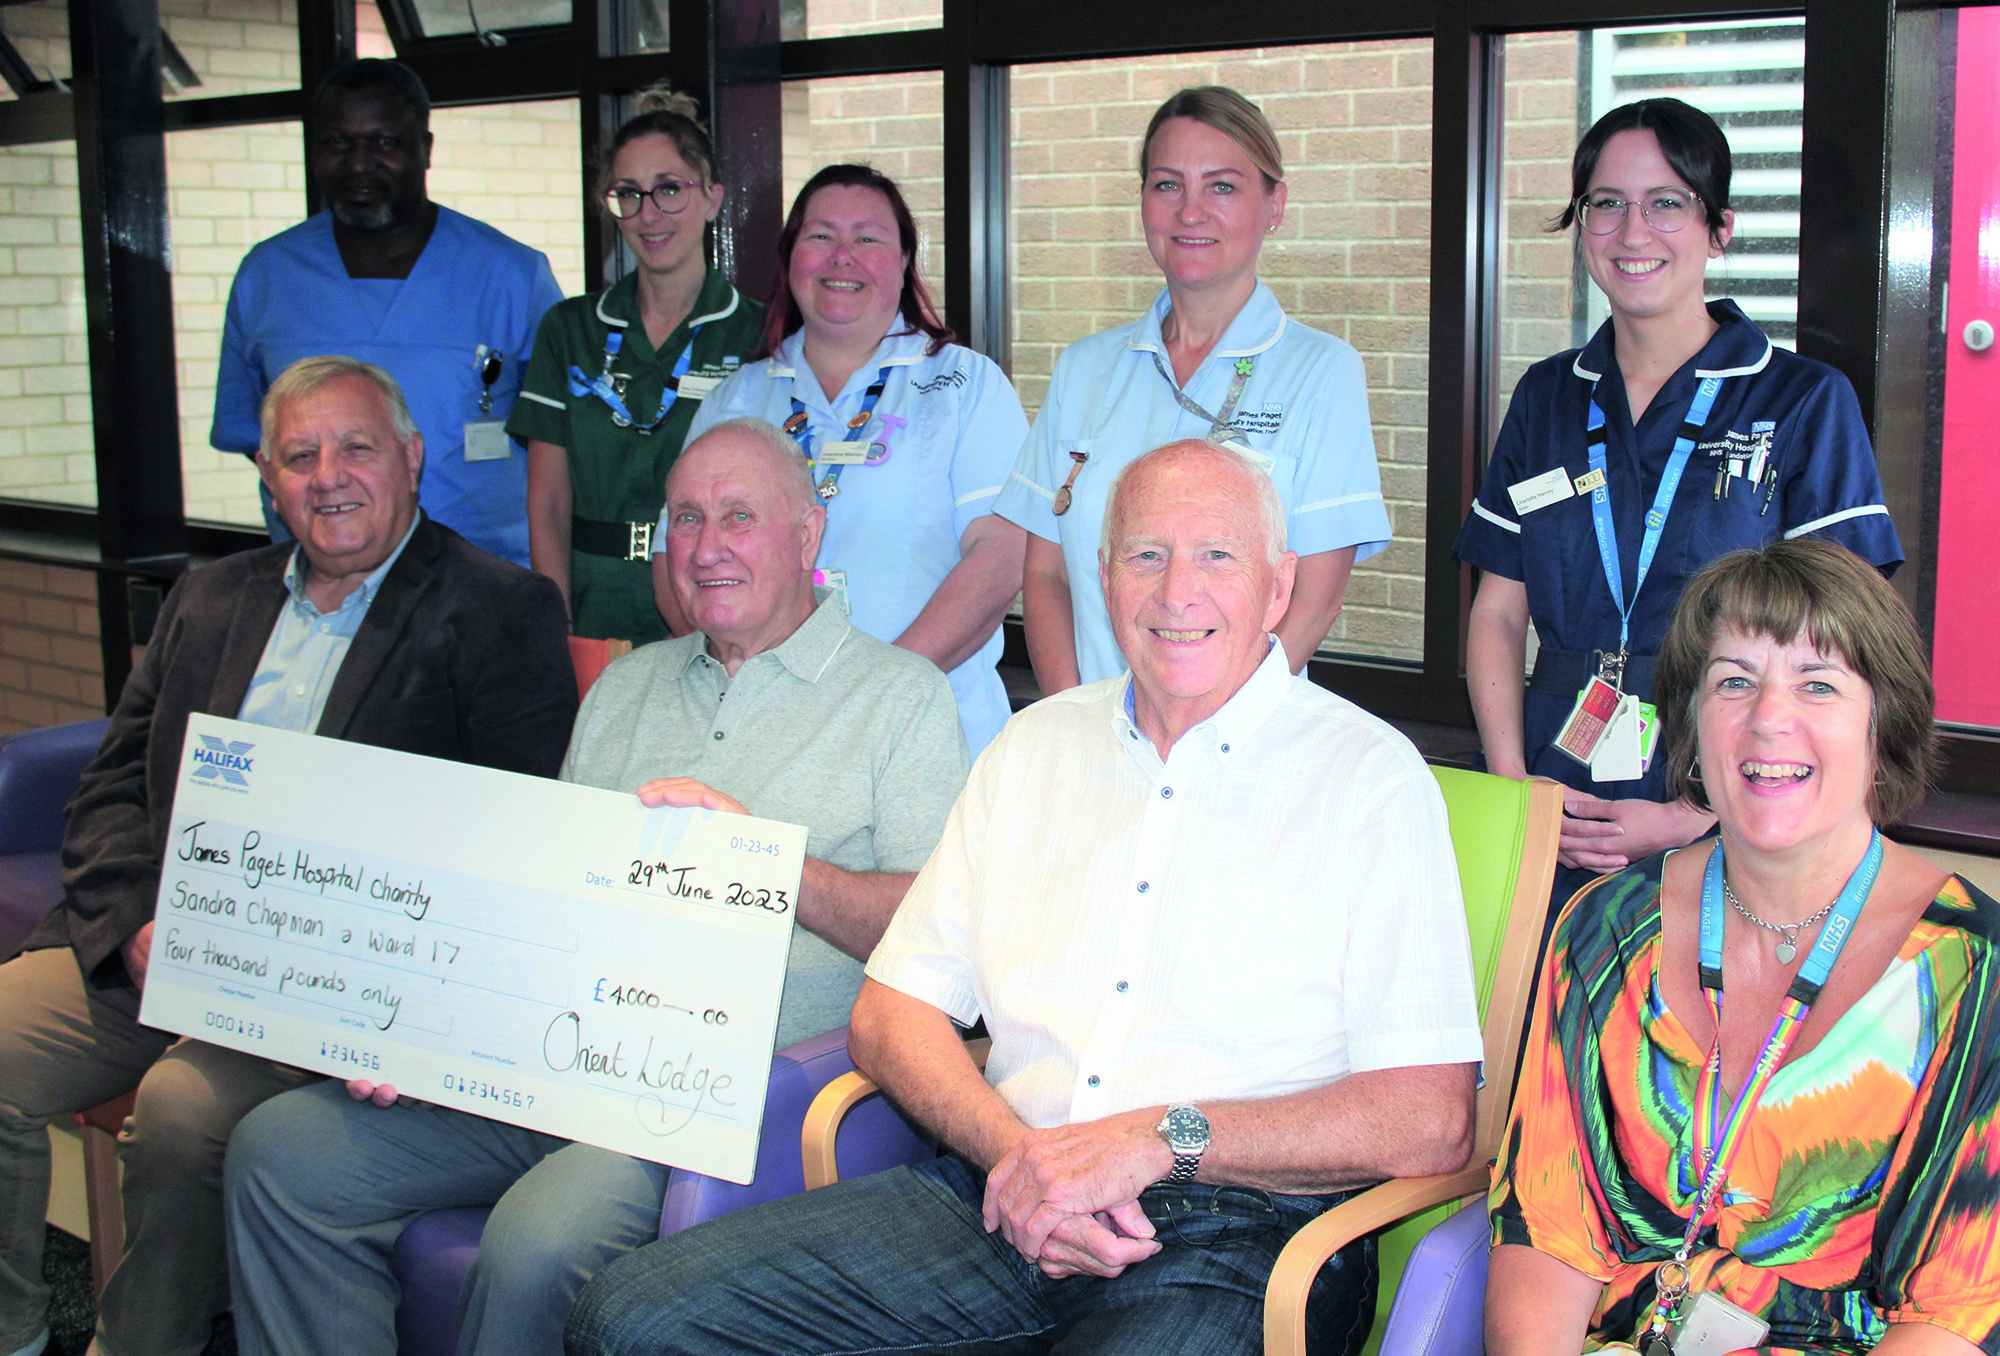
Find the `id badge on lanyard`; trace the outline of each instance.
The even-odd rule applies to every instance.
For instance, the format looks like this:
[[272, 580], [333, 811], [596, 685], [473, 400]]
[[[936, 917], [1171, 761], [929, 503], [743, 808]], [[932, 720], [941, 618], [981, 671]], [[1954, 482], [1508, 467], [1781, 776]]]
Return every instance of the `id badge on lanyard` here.
[[[1616, 653], [1600, 651], [1598, 673], [1586, 684], [1554, 742], [1556, 749], [1576, 761], [1591, 766], [1597, 781], [1630, 780], [1642, 775], [1651, 757], [1650, 731], [1657, 729], [1657, 712], [1621, 688], [1628, 657], [1630, 619], [1658, 549], [1677, 489], [1722, 385], [1722, 377], [1703, 377], [1682, 424], [1645, 521], [1630, 600], [1626, 598], [1607, 482], [1605, 419], [1593, 388], [1589, 404], [1586, 436], [1590, 471], [1590, 505], [1600, 560], [1612, 602], [1620, 611], [1619, 647]], [[1596, 775], [1601, 757], [1606, 775]]]

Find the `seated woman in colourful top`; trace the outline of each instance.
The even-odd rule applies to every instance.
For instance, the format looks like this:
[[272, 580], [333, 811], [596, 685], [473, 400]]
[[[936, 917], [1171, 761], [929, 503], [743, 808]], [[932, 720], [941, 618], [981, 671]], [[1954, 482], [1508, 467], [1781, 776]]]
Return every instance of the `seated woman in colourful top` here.
[[[1660, 652], [1655, 685], [1664, 722], [1669, 794], [1717, 814], [1721, 835], [1602, 878], [1578, 893], [1556, 923], [1506, 1143], [1494, 1179], [1486, 1347], [1494, 1356], [1585, 1351], [2000, 1352], [2000, 904], [1877, 834], [1918, 802], [1933, 763], [1932, 689], [1922, 646], [1906, 608], [1872, 567], [1835, 544], [1800, 538], [1720, 558], [1688, 584]], [[1723, 1335], [1707, 1343], [1678, 1325], [1709, 1325]]]

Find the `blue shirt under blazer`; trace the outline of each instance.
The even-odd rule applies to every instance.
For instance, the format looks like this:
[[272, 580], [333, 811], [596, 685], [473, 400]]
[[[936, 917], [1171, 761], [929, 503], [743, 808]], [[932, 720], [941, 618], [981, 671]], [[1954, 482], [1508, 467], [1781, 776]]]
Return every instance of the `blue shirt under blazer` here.
[[[491, 553], [527, 567], [526, 449], [506, 439], [507, 457], [467, 463], [463, 424], [488, 419], [504, 422], [517, 397], [540, 320], [562, 297], [545, 255], [482, 223], [440, 205], [434, 231], [406, 280], [352, 279], [342, 261], [326, 211], [258, 244], [246, 255], [231, 286], [226, 314], [210, 443], [220, 450], [254, 454], [259, 444], [259, 407], [272, 381], [300, 357], [334, 354], [365, 360], [386, 369], [399, 383], [426, 448], [420, 500], [429, 516]], [[505, 354], [488, 415], [479, 410], [483, 386], [474, 358], [481, 343]]]
[[[1110, 486], [1119, 470], [1148, 451], [1180, 439], [1208, 437], [1211, 424], [1179, 406], [1154, 357], [1172, 371], [1161, 329], [1171, 303], [1164, 289], [1144, 316], [1125, 326], [1080, 339], [1059, 356], [1049, 390], [995, 511], [1045, 540], [1061, 544], [1069, 577], [1080, 676], [1083, 684], [1117, 676], [1128, 668], [1116, 642], [1099, 586], [1097, 555]], [[1348, 343], [1289, 319], [1268, 288], [1261, 283], [1183, 389], [1189, 399], [1220, 415], [1240, 357], [1256, 360], [1233, 417], [1253, 458], [1266, 462], [1285, 508], [1290, 549], [1302, 556], [1353, 546], [1358, 563], [1386, 547], [1392, 534], [1380, 486], [1361, 357]], [[1075, 464], [1071, 452], [1089, 454], [1072, 487], [1072, 505], [1064, 516], [1053, 513], [1054, 498]]]
[[[1681, 592], [1693, 574], [1723, 553], [1810, 534], [1836, 541], [1888, 572], [1903, 560], [1857, 400], [1848, 379], [1827, 365], [1775, 347], [1732, 301], [1708, 303], [1719, 330], [1660, 390], [1635, 431], [1607, 320], [1584, 348], [1565, 352], [1531, 366], [1517, 386], [1477, 499], [1455, 544], [1458, 557], [1481, 569], [1524, 582], [1541, 649], [1524, 703], [1527, 770], [1608, 799], [1664, 799], [1664, 761], [1656, 756], [1641, 780], [1603, 783], [1551, 745], [1595, 663], [1590, 651], [1618, 648], [1620, 619], [1600, 559], [1587, 493], [1518, 514], [1508, 487], [1561, 466], [1573, 480], [1587, 471], [1586, 424], [1593, 384], [1605, 418], [1608, 489], [1625, 589], [1630, 597], [1644, 521], [1700, 379], [1719, 375], [1722, 385], [1673, 500], [1655, 559], [1632, 611], [1626, 689], [1651, 700], [1652, 663]], [[1731, 476], [1726, 498], [1715, 498], [1717, 472], [1768, 436], [1776, 483], [1767, 507], [1763, 487]]]
[[[805, 408], [812, 447], [853, 438], [886, 445], [889, 455], [877, 464], [841, 468], [817, 563], [820, 571], [844, 570], [852, 624], [864, 633], [891, 643], [910, 626], [960, 559], [960, 539], [974, 520], [990, 511], [1027, 432], [1027, 421], [1008, 378], [991, 359], [953, 343], [927, 356], [929, 337], [898, 317], [878, 348], [830, 401], [803, 359], [804, 331], [794, 331], [769, 359], [744, 366], [707, 396], [689, 428], [689, 442], [728, 417], [754, 416], [781, 426], [792, 416], [794, 396]], [[1003, 642], [998, 629], [978, 651], [948, 674], [970, 754], [976, 757], [1007, 720], [1011, 708], [996, 669]], [[849, 431], [869, 389], [887, 369], [887, 380], [869, 421], [861, 430]], [[664, 514], [655, 549], [665, 549]]]

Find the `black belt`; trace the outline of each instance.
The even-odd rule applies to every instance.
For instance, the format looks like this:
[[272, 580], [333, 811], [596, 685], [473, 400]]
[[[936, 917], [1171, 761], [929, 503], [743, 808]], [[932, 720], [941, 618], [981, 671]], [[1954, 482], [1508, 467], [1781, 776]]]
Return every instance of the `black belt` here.
[[[1544, 647], [1538, 652], [1527, 690], [1572, 700], [1599, 670], [1598, 652], [1564, 651]], [[1656, 655], [1630, 654], [1627, 658], [1621, 690], [1636, 695], [1642, 700], [1651, 701]]]
[[594, 555], [629, 561], [650, 561], [654, 521], [608, 522], [573, 516], [571, 524], [572, 549]]

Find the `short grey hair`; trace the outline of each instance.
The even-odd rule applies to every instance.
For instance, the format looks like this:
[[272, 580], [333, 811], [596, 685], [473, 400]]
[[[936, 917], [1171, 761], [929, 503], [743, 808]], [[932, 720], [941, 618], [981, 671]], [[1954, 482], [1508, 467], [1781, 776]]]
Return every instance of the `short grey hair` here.
[[418, 431], [396, 378], [377, 365], [347, 356], [323, 355], [298, 359], [283, 371], [268, 389], [260, 407], [260, 456], [270, 461], [278, 409], [284, 403], [305, 397], [334, 381], [350, 376], [364, 376], [378, 387], [389, 409], [393, 430], [399, 446], [406, 449]]
[[720, 435], [733, 434], [748, 438], [772, 453], [779, 469], [780, 487], [794, 503], [801, 519], [811, 509], [822, 505], [812, 478], [812, 472], [802, 448], [788, 435], [768, 421], [754, 416], [738, 416], [721, 421], [706, 430], [682, 451], [683, 458], [696, 446]]
[[1116, 474], [1109, 491], [1100, 538], [1099, 562], [1109, 564], [1111, 548], [1118, 532], [1123, 505], [1130, 481], [1138, 470], [1155, 460], [1186, 455], [1205, 456], [1214, 461], [1223, 475], [1235, 475], [1246, 484], [1255, 500], [1266, 546], [1267, 564], [1275, 566], [1287, 547], [1287, 526], [1285, 508], [1270, 475], [1239, 450], [1202, 439], [1183, 439], [1156, 448], [1131, 461]]

